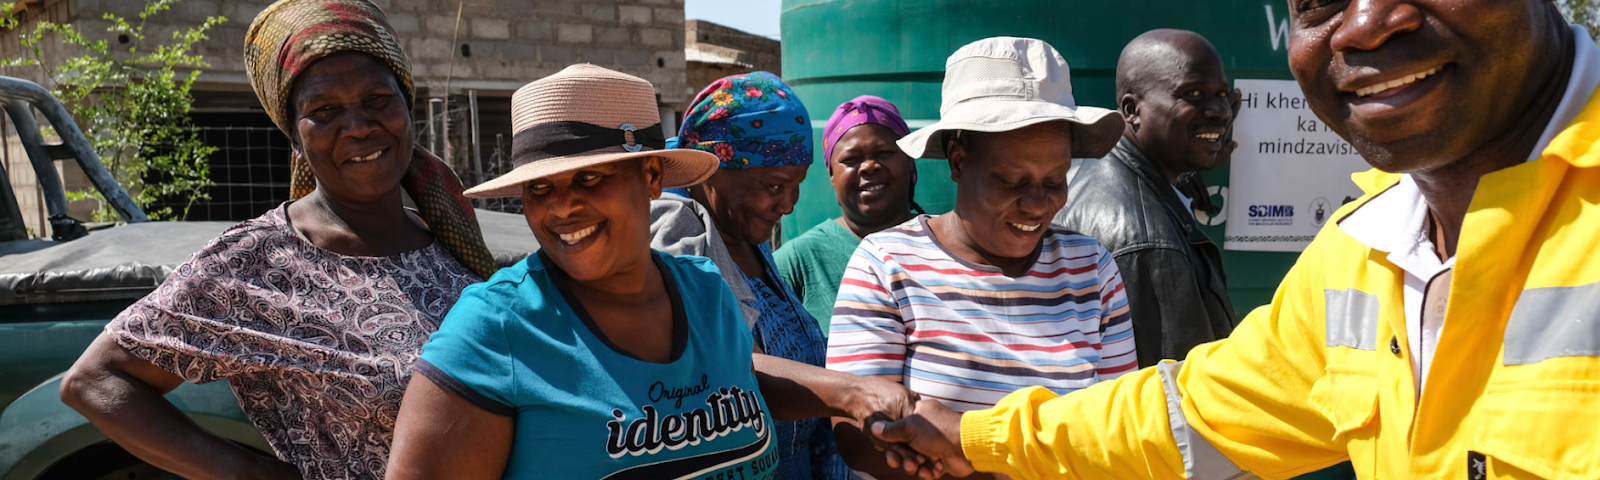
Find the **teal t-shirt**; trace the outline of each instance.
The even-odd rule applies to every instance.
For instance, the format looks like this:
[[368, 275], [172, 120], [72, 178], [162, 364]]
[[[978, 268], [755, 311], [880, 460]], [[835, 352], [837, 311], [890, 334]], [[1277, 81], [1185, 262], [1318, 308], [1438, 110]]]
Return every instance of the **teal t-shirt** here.
[[778, 459], [771, 445], [772, 421], [751, 369], [753, 341], [733, 294], [711, 260], [692, 256], [677, 257], [655, 252], [673, 304], [675, 347], [673, 362], [661, 364], [642, 361], [613, 348], [598, 332], [581, 307], [564, 288], [569, 280], [542, 255], [531, 256], [519, 264], [500, 270], [489, 281], [469, 286], [425, 346], [416, 371], [487, 411], [516, 419], [512, 449], [504, 479], [769, 479]]
[[782, 277], [800, 298], [806, 310], [816, 318], [823, 333], [828, 332], [835, 302], [846, 268], [861, 239], [833, 218], [811, 228], [798, 237], [784, 243], [774, 254], [775, 261]]

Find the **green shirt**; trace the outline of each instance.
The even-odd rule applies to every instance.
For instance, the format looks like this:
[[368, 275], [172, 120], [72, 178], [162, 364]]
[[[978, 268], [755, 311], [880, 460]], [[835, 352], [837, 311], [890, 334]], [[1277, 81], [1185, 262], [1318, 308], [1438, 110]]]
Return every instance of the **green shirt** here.
[[804, 306], [817, 320], [823, 332], [828, 332], [835, 300], [847, 266], [861, 239], [833, 218], [813, 227], [798, 237], [784, 243], [774, 254], [778, 269], [784, 280], [801, 299]]

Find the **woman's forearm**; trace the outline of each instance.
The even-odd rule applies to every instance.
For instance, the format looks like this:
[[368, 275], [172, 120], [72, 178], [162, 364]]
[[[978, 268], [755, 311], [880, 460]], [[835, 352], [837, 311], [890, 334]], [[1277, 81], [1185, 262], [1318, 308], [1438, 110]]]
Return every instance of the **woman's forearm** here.
[[258, 454], [203, 429], [163, 396], [182, 383], [182, 379], [131, 354], [102, 333], [62, 380], [60, 393], [62, 401], [79, 412], [117, 444], [148, 463], [186, 478], [197, 479], [300, 479], [299, 471], [285, 462]]
[[850, 416], [840, 405], [845, 402], [845, 391], [829, 373], [836, 373], [806, 364], [756, 352], [753, 356], [753, 368], [763, 396], [773, 417], [779, 420], [797, 420], [816, 417]]
[[897, 419], [911, 412], [915, 405], [916, 395], [897, 383], [835, 371], [773, 356], [758, 353], [753, 355], [753, 367], [763, 395], [774, 418], [781, 420], [794, 420], [822, 417], [845, 417], [860, 420], [876, 415], [889, 419]]

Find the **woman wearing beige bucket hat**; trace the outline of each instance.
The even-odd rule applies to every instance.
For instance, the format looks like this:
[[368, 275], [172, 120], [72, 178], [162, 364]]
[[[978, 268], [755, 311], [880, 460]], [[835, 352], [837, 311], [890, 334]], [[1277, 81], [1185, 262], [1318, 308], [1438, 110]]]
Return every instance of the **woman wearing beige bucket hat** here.
[[[908, 135], [897, 143], [913, 158], [948, 158], [957, 194], [955, 210], [939, 216], [923, 215], [865, 238], [850, 261], [836, 301], [829, 340], [828, 368], [857, 374], [893, 378], [923, 396], [959, 412], [990, 407], [1008, 392], [1037, 384], [1065, 394], [1137, 369], [1131, 323], [1117, 268], [1110, 254], [1092, 238], [1052, 227], [1051, 220], [1067, 199], [1067, 174], [1072, 158], [1104, 156], [1119, 138], [1123, 121], [1114, 111], [1075, 105], [1066, 61], [1050, 44], [1034, 39], [1000, 37], [980, 40], [958, 49], [947, 61], [940, 121]], [[864, 434], [841, 423], [835, 427], [842, 452], [853, 467], [880, 476], [896, 476], [897, 463], [864, 446]]]
[[[388, 479], [692, 478], [731, 471], [753, 479], [771, 478], [778, 459], [773, 443], [773, 417], [853, 415], [791, 385], [807, 384], [805, 367], [827, 375], [846, 376], [801, 364], [759, 374], [753, 370], [753, 341], [735, 298], [714, 264], [704, 257], [668, 255], [650, 250], [650, 201], [665, 189], [698, 183], [716, 171], [718, 158], [704, 151], [665, 149], [652, 86], [645, 80], [592, 65], [576, 65], [520, 88], [513, 96], [513, 171], [466, 192], [475, 198], [521, 196], [530, 228], [544, 249], [467, 290], [426, 345], [401, 409]], [[903, 397], [871, 410], [905, 414], [912, 400]]]

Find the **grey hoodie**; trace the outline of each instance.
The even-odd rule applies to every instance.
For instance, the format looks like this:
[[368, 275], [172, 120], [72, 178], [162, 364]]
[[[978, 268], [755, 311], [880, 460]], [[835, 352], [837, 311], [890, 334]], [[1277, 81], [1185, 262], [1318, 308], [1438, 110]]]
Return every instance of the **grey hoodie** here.
[[695, 255], [709, 258], [717, 265], [725, 281], [733, 291], [747, 322], [747, 327], [753, 329], [761, 313], [753, 306], [756, 301], [754, 294], [747, 285], [738, 266], [731, 257], [713, 222], [709, 211], [692, 199], [668, 193], [651, 202], [651, 248], [671, 255]]

